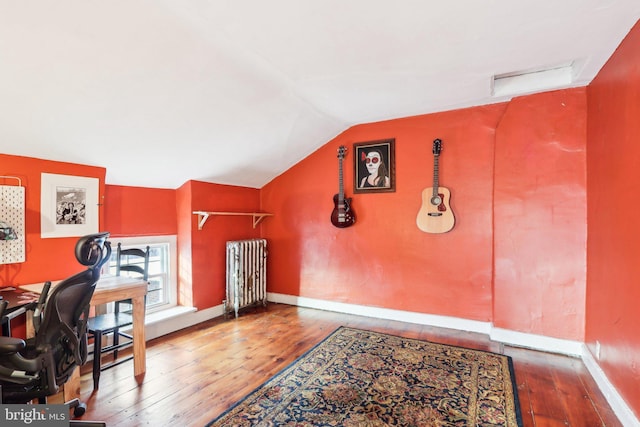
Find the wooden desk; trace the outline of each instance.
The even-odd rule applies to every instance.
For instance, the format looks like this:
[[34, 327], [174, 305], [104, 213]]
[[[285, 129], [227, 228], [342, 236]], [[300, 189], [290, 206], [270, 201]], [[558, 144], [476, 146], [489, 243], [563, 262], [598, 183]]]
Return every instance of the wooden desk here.
[[[145, 316], [145, 296], [147, 292], [147, 282], [142, 279], [137, 279], [120, 276], [102, 276], [98, 282], [90, 304], [94, 306], [120, 300], [131, 299], [133, 307], [133, 337], [134, 375], [139, 385], [142, 383], [146, 370]], [[74, 373], [65, 386], [64, 394], [65, 402], [80, 395], [80, 387], [79, 368]], [[44, 283], [25, 285], [19, 288], [41, 294]], [[60, 282], [52, 282], [52, 287]]]

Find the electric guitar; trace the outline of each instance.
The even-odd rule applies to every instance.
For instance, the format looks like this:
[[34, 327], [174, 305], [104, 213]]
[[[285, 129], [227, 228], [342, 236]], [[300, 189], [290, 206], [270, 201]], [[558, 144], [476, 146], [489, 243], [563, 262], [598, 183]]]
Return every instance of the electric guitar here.
[[333, 225], [339, 228], [345, 228], [355, 224], [355, 214], [351, 207], [351, 198], [345, 198], [343, 186], [343, 171], [342, 162], [344, 158], [346, 150], [346, 146], [340, 146], [338, 150], [339, 170], [339, 193], [334, 195], [333, 200], [334, 204], [334, 208], [331, 215], [331, 221]]
[[455, 221], [454, 214], [449, 205], [450, 197], [450, 193], [449, 189], [439, 186], [439, 158], [443, 141], [439, 139], [433, 140], [434, 170], [433, 187], [424, 189], [422, 193], [422, 205], [418, 213], [416, 221], [418, 228], [423, 231], [429, 233], [444, 233], [449, 231], [453, 228]]

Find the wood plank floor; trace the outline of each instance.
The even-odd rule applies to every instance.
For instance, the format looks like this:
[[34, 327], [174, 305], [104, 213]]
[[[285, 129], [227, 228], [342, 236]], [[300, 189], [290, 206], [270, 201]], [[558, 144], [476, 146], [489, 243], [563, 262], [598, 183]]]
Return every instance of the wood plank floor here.
[[84, 367], [81, 379], [81, 397], [88, 405], [87, 413], [81, 419], [106, 421], [108, 426], [203, 426], [319, 342], [339, 326], [347, 326], [378, 331], [397, 335], [507, 354], [513, 359], [524, 426], [602, 426], [613, 427], [621, 425], [580, 359], [510, 347], [490, 340], [485, 335], [399, 322], [383, 320], [270, 303], [267, 308], [248, 309], [237, 319], [215, 319], [149, 342], [147, 348], [147, 372], [143, 384], [139, 387], [132, 376], [132, 362], [127, 362], [102, 373], [99, 390], [93, 391], [91, 373]]

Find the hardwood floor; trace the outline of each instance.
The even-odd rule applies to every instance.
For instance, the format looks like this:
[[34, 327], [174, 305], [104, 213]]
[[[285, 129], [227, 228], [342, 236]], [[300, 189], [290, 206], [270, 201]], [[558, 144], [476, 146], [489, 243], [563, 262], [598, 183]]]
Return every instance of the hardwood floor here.
[[251, 391], [304, 353], [341, 325], [372, 330], [414, 338], [507, 354], [513, 359], [524, 426], [603, 426], [612, 427], [621, 425], [580, 359], [510, 347], [490, 340], [485, 335], [399, 322], [383, 320], [270, 303], [268, 307], [245, 310], [238, 319], [215, 319], [149, 342], [147, 348], [147, 371], [143, 385], [138, 386], [133, 377], [131, 361], [101, 373], [100, 390], [93, 391], [90, 369], [85, 365], [81, 379], [81, 398], [88, 404], [87, 414], [81, 419], [106, 421], [108, 426], [203, 426]]

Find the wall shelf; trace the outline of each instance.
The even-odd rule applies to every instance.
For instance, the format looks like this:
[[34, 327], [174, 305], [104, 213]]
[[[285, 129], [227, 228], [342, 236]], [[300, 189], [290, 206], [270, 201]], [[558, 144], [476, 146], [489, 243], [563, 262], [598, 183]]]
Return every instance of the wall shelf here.
[[254, 212], [235, 212], [203, 211], [193, 211], [193, 215], [194, 214], [198, 215], [198, 230], [202, 230], [204, 225], [210, 216], [252, 216], [253, 228], [255, 228], [266, 216], [274, 216], [270, 213]]

